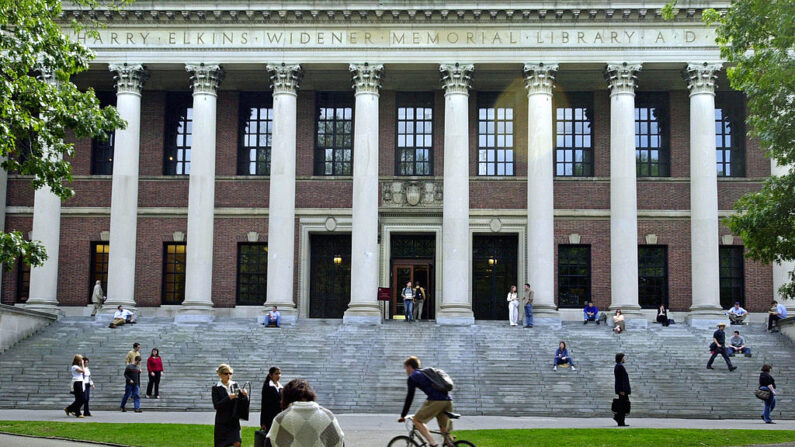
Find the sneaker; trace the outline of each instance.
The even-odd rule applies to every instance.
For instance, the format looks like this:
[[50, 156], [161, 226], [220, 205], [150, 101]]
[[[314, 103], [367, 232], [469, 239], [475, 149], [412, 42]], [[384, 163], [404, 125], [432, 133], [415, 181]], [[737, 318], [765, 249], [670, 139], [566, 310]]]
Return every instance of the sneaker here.
[[156, 399], [160, 399], [160, 396], [158, 395], [154, 398]]
[[557, 366], [554, 366], [553, 369], [553, 371], [557, 371]]
[[144, 398], [148, 399], [151, 397], [149, 395], [145, 395]]
[[571, 370], [574, 371], [576, 371], [576, 367], [572, 366], [571, 365]]
[[731, 372], [737, 369], [739, 367], [733, 366], [729, 368], [730, 373]]
[[142, 413], [142, 410], [141, 409], [137, 409], [133, 411], [136, 413]]
[[121, 412], [127, 412], [126, 408], [122, 407], [121, 408]]

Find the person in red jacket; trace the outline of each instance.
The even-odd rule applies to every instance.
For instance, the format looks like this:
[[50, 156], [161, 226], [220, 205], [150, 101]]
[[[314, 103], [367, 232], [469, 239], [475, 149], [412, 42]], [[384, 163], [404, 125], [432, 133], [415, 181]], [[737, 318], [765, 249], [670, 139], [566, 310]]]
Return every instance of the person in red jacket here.
[[163, 374], [163, 365], [157, 348], [153, 348], [150, 356], [147, 360], [148, 380], [146, 398], [151, 398], [154, 390], [154, 398], [159, 400], [159, 388], [160, 380]]

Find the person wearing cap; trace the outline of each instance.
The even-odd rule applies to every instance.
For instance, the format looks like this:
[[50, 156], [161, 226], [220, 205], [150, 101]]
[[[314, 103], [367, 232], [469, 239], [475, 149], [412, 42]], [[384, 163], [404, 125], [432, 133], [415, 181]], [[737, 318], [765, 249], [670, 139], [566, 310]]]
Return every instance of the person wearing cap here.
[[710, 347], [712, 354], [706, 366], [707, 369], [715, 369], [711, 366], [719, 353], [724, 359], [728, 367], [729, 371], [733, 371], [738, 367], [733, 366], [727, 354], [725, 335], [724, 331], [726, 324], [722, 322], [718, 324], [717, 330], [713, 334], [713, 342]]
[[744, 324], [744, 320], [748, 314], [748, 313], [745, 309], [741, 307], [739, 302], [735, 302], [734, 306], [726, 313], [729, 318], [732, 325], [740, 325]]

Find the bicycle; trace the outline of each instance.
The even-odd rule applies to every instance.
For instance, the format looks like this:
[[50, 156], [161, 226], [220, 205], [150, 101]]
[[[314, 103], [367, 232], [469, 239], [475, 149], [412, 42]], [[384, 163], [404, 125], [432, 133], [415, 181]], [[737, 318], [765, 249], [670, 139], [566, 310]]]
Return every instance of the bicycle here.
[[[428, 447], [430, 446], [417, 430], [413, 423], [413, 416], [407, 416], [405, 421], [408, 432], [408, 436], [401, 435], [394, 438], [390, 441], [387, 447]], [[448, 433], [443, 433], [440, 431], [430, 431], [431, 434], [443, 435], [443, 441], [441, 446], [446, 447], [477, 447], [473, 443], [463, 440], [456, 440]], [[460, 418], [460, 414], [449, 412], [444, 412], [451, 420]]]

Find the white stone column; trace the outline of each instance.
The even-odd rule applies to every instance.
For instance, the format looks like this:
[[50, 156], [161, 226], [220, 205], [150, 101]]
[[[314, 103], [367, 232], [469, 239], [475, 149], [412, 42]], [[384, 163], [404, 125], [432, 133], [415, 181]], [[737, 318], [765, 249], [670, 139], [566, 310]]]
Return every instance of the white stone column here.
[[442, 300], [437, 319], [437, 324], [474, 324], [470, 293], [471, 277], [470, 273], [471, 245], [469, 227], [469, 93], [474, 65], [454, 63], [440, 65], [441, 81], [445, 94], [443, 204], [442, 251]]
[[[795, 312], [795, 300], [789, 299], [784, 299], [778, 291], [781, 286], [792, 281], [791, 273], [795, 270], [795, 261], [785, 261], [780, 263], [776, 262], [772, 262], [773, 284], [773, 291], [774, 299], [785, 305], [789, 312]], [[790, 168], [778, 164], [775, 159], [771, 159], [771, 176], [781, 176], [787, 174]]]
[[212, 271], [214, 223], [214, 199], [216, 144], [216, 112], [217, 92], [224, 74], [219, 65], [207, 65], [203, 64], [185, 66], [190, 75], [190, 79], [193, 92], [193, 126], [190, 169], [187, 231], [185, 299], [176, 317], [176, 322], [202, 322], [212, 319]]
[[296, 154], [297, 93], [302, 77], [302, 68], [298, 65], [287, 65], [283, 63], [279, 65], [267, 65], [273, 92], [273, 119], [269, 189], [267, 299], [266, 308], [277, 305], [282, 315], [282, 323], [293, 323], [297, 317], [297, 309], [294, 300], [294, 258]]
[[620, 308], [633, 325], [644, 325], [645, 321], [639, 311], [638, 296], [638, 277], [636, 163], [634, 104], [637, 75], [641, 68], [640, 64], [624, 63], [606, 65], [605, 75], [610, 91], [610, 203], [611, 207], [610, 228], [611, 274], [611, 309]]
[[688, 64], [683, 72], [690, 94], [690, 158], [691, 238], [692, 301], [689, 320], [693, 326], [709, 326], [726, 319], [720, 307], [718, 202], [715, 133], [715, 85], [718, 71], [722, 68], [720, 64]]
[[351, 296], [349, 305], [343, 317], [345, 323], [381, 324], [381, 314], [377, 299], [379, 254], [378, 247], [378, 227], [379, 123], [379, 93], [383, 71], [383, 65], [361, 64], [350, 64], [355, 95], [353, 170], [352, 240], [351, 263]]
[[118, 305], [129, 307], [135, 307], [135, 277], [137, 230], [138, 181], [139, 165], [141, 110], [141, 91], [148, 75], [142, 64], [110, 64], [109, 70], [114, 73], [117, 95], [117, 111], [127, 124], [126, 129], [119, 129], [115, 132], [114, 145], [110, 229], [110, 246], [108, 272], [107, 297], [106, 305], [103, 309], [107, 312], [113, 312]]

